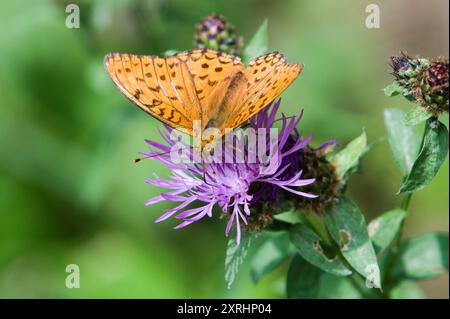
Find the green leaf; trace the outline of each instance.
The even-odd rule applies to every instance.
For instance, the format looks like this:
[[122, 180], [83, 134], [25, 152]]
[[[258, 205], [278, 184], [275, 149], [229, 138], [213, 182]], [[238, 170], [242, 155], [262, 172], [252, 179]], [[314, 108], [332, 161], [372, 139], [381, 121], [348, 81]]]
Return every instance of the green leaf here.
[[350, 280], [350, 277], [339, 277], [326, 273], [321, 276], [319, 291], [317, 295], [317, 299], [359, 299], [363, 298], [361, 293], [354, 285]]
[[412, 126], [417, 125], [424, 121], [428, 119], [433, 115], [425, 109], [423, 107], [419, 105], [415, 105], [413, 109], [406, 113], [404, 120], [405, 125], [410, 126]]
[[297, 211], [290, 211], [286, 212], [274, 215], [274, 219], [277, 220], [285, 222], [291, 224], [296, 224], [302, 221], [302, 218], [299, 212]]
[[274, 215], [274, 219], [272, 223], [265, 230], [274, 231], [287, 231], [290, 229], [291, 225], [300, 222], [301, 218], [300, 214], [293, 205], [292, 201], [284, 199], [280, 201], [277, 211]]
[[168, 57], [168, 56], [172, 56], [179, 52], [179, 50], [172, 49], [168, 49], [170, 50], [165, 50], [167, 51], [163, 52], [163, 56]]
[[389, 294], [389, 298], [392, 299], [425, 299], [426, 297], [425, 293], [414, 282], [407, 281], [403, 281], [396, 286], [390, 289]]
[[319, 289], [319, 284], [320, 278], [323, 273], [319, 268], [315, 267], [306, 261], [299, 255], [295, 254], [289, 266], [286, 281], [287, 298], [308, 299], [315, 298], [317, 293]]
[[367, 146], [367, 141], [366, 134], [364, 131], [361, 135], [352, 141], [342, 150], [336, 154], [331, 158], [332, 163], [335, 165], [338, 176], [344, 178], [346, 174], [357, 166], [359, 162], [360, 157], [366, 152]]
[[266, 53], [268, 49], [268, 22], [269, 21], [265, 20], [258, 29], [248, 44], [243, 51], [243, 56], [242, 54], [244, 64], [248, 64], [253, 58], [257, 57]]
[[291, 241], [297, 249], [298, 253], [307, 261], [317, 267], [329, 273], [341, 276], [349, 276], [352, 272], [343, 263], [338, 255], [329, 253], [327, 254], [327, 248], [319, 236], [310, 228], [303, 224], [297, 224], [291, 228], [290, 235]]
[[414, 162], [419, 152], [421, 145], [421, 136], [416, 126], [408, 126], [404, 124], [405, 113], [401, 109], [384, 109], [384, 118], [385, 124], [388, 134], [388, 141], [395, 160], [398, 164], [405, 176], [409, 173]]
[[339, 245], [342, 254], [347, 261], [354, 269], [368, 280], [374, 287], [381, 288], [380, 276], [380, 272], [375, 252], [369, 237], [366, 223], [362, 214], [356, 204], [346, 197], [341, 197], [331, 210], [325, 214], [325, 223], [332, 238]]
[[390, 244], [394, 239], [406, 215], [406, 212], [400, 209], [395, 209], [384, 213], [380, 216], [369, 223], [368, 232], [376, 252], [380, 252], [390, 245]]
[[226, 251], [225, 266], [225, 280], [227, 284], [227, 288], [230, 288], [235, 279], [237, 273], [246, 256], [251, 243], [254, 236], [252, 232], [242, 231], [240, 245], [237, 245], [236, 240], [236, 236], [234, 231], [232, 231], [229, 238]]
[[419, 154], [413, 165], [409, 174], [404, 181], [400, 188], [399, 193], [415, 192], [424, 188], [433, 178], [437, 173], [445, 160], [448, 152], [449, 144], [449, 134], [445, 125], [434, 118], [427, 120], [423, 144]]
[[402, 94], [403, 90], [403, 88], [395, 81], [393, 81], [393, 82], [384, 88], [384, 91], [385, 95], [390, 97]]
[[286, 232], [282, 234], [272, 238], [268, 238], [259, 248], [255, 254], [252, 260], [251, 269], [251, 275], [253, 280], [255, 284], [264, 276], [276, 268], [284, 261], [291, 251], [290, 246], [289, 238]]
[[408, 279], [415, 280], [432, 278], [448, 272], [449, 262], [449, 239], [448, 234], [434, 232], [419, 236], [402, 242], [399, 249], [398, 256], [392, 270], [390, 277], [396, 279]]

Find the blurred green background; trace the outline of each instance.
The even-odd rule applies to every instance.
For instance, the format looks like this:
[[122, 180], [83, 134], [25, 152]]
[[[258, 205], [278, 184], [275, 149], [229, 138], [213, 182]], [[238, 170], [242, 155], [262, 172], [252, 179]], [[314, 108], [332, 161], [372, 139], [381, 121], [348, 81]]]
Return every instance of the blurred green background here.
[[[81, 26], [78, 30], [65, 28], [65, 1], [0, 1], [0, 146], [0, 297], [55, 297], [59, 298], [144, 297], [213, 298], [228, 297], [283, 297], [282, 269], [270, 275], [256, 286], [251, 283], [247, 263], [231, 289], [227, 289], [223, 277], [225, 246], [225, 221], [217, 218], [204, 220], [182, 230], [172, 230], [173, 220], [156, 225], [153, 220], [173, 203], [144, 207], [143, 202], [161, 191], [142, 182], [155, 171], [168, 172], [159, 164], [149, 160], [135, 166], [132, 162], [138, 152], [146, 150], [145, 138], [159, 139], [157, 129], [161, 125], [129, 103], [112, 84], [102, 66], [103, 55], [111, 51], [145, 54], [159, 54], [168, 49], [191, 49], [195, 23], [212, 11], [224, 15], [248, 41], [264, 18], [269, 18], [270, 49], [282, 51], [290, 61], [303, 62], [306, 67], [300, 77], [284, 94], [283, 111], [291, 115], [305, 109], [301, 130], [307, 134], [313, 133], [316, 144], [335, 137], [342, 146], [365, 129], [371, 142], [384, 135], [382, 111], [384, 107], [410, 107], [400, 98], [385, 98], [381, 89], [392, 80], [388, 64], [389, 56], [405, 49], [411, 55], [448, 56], [449, 17], [447, 0], [319, 1], [283, 0], [158, 0], [70, 1], [80, 6]], [[399, 203], [400, 199], [396, 194], [401, 177], [385, 142], [378, 145], [364, 160], [361, 174], [352, 176], [349, 191], [369, 219]], [[413, 197], [411, 216], [407, 219], [407, 237], [433, 230], [449, 231], [448, 160], [437, 176], [426, 189]], [[445, 276], [421, 284], [429, 297], [448, 298], [449, 278]], [[65, 288], [66, 264], [77, 263], [81, 270], [81, 289]], [[381, 29], [366, 29], [366, 6], [375, 2], [381, 7]]]

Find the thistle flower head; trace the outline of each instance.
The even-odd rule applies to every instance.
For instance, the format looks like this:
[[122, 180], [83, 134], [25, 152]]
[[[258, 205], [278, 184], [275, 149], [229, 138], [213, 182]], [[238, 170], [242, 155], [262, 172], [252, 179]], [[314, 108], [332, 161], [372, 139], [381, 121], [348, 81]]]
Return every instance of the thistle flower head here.
[[[217, 206], [228, 219], [226, 230], [227, 237], [233, 225], [236, 230], [236, 242], [240, 243], [241, 231], [241, 225], [248, 225], [248, 220], [254, 214], [253, 209], [263, 202], [272, 201], [277, 201], [280, 192], [288, 193], [299, 197], [316, 198], [317, 195], [302, 191], [304, 186], [311, 185], [315, 181], [314, 177], [304, 179], [302, 169], [299, 164], [294, 170], [290, 165], [289, 157], [299, 153], [307, 146], [312, 137], [302, 138], [297, 132], [294, 140], [291, 135], [295, 130], [301, 119], [301, 115], [288, 118], [282, 114], [281, 121], [281, 127], [276, 138], [275, 152], [269, 152], [269, 158], [264, 161], [223, 163], [219, 162], [204, 163], [200, 165], [196, 163], [174, 162], [168, 153], [177, 141], [170, 138], [172, 130], [166, 126], [166, 131], [161, 133], [166, 145], [151, 141], [146, 141], [154, 149], [142, 154], [164, 163], [173, 172], [169, 179], [163, 179], [156, 175], [153, 179], [146, 179], [147, 183], [171, 190], [148, 200], [145, 205], [149, 205], [166, 200], [181, 203], [174, 208], [168, 210], [155, 221], [159, 222], [172, 217], [181, 221], [175, 228], [177, 229], [190, 225], [206, 216], [213, 217], [213, 207]], [[276, 120], [276, 115], [281, 100], [262, 111], [248, 123], [253, 128], [258, 129], [262, 128], [269, 129], [273, 127]], [[244, 139], [245, 158], [249, 157], [248, 139]], [[186, 157], [191, 158], [195, 149], [187, 145]], [[195, 204], [196, 208], [188, 208], [191, 204]], [[224, 150], [228, 145], [223, 145]]]
[[[288, 194], [288, 196], [293, 202], [294, 206], [307, 212], [322, 214], [338, 195], [339, 191], [340, 180], [337, 175], [334, 167], [328, 160], [326, 156], [335, 145], [336, 141], [332, 140], [323, 144], [323, 145], [318, 148], [314, 148], [308, 145], [294, 156], [289, 157], [291, 169], [295, 170], [302, 166], [305, 179], [314, 176], [316, 182], [305, 187], [304, 190], [308, 192], [321, 195], [316, 199], [312, 200], [305, 197], [293, 197]], [[292, 139], [296, 138], [292, 135]]]
[[221, 16], [213, 14], [204, 18], [197, 26], [197, 30], [194, 36], [194, 46], [198, 49], [211, 49], [220, 51], [234, 55], [237, 55], [242, 45], [242, 39], [234, 32], [234, 26], [230, 24]]
[[441, 58], [429, 61], [428, 59], [418, 57], [414, 58], [409, 57], [405, 53], [401, 53], [401, 55], [396, 57], [391, 57], [391, 66], [395, 77], [395, 81], [399, 86], [404, 97], [419, 104], [428, 111], [432, 113], [436, 116], [443, 112], [448, 112], [449, 108], [449, 64], [448, 59]]
[[[334, 166], [327, 160], [326, 156], [335, 145], [336, 141], [332, 140], [323, 144], [317, 148], [313, 148], [309, 144], [302, 148], [287, 154], [282, 160], [281, 166], [288, 168], [280, 174], [280, 178], [285, 179], [295, 175], [299, 171], [303, 172], [302, 176], [307, 179], [314, 178], [315, 182], [303, 187], [302, 191], [312, 194], [321, 194], [315, 198], [303, 196], [298, 196], [290, 192], [280, 192], [276, 186], [269, 184], [259, 185], [255, 185], [256, 195], [253, 201], [254, 206], [258, 207], [255, 213], [249, 218], [249, 222], [246, 228], [259, 230], [266, 227], [273, 221], [273, 217], [277, 212], [282, 201], [290, 202], [295, 208], [308, 212], [319, 213], [323, 213], [326, 207], [337, 197], [339, 190], [339, 179], [336, 174]], [[289, 135], [284, 146], [287, 151], [293, 147], [301, 135], [295, 128]]]
[[438, 114], [442, 112], [448, 112], [449, 108], [449, 64], [448, 59], [439, 59], [430, 63], [429, 67], [424, 70], [420, 76], [418, 85], [416, 91], [416, 96], [419, 103], [432, 112]]

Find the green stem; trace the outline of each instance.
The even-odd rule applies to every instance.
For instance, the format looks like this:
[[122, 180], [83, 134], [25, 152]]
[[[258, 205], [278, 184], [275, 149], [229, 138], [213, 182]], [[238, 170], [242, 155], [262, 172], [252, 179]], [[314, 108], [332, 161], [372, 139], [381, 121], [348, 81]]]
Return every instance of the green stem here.
[[408, 210], [412, 195], [412, 193], [407, 193], [404, 197], [402, 201], [401, 208], [407, 212]]
[[[401, 240], [403, 236], [404, 225], [404, 221], [403, 219], [400, 226], [394, 242], [394, 246], [393, 248], [396, 253], [397, 249], [401, 242]], [[408, 213], [409, 205], [411, 201], [412, 195], [412, 193], [407, 193], [403, 198], [401, 206], [401, 209]]]

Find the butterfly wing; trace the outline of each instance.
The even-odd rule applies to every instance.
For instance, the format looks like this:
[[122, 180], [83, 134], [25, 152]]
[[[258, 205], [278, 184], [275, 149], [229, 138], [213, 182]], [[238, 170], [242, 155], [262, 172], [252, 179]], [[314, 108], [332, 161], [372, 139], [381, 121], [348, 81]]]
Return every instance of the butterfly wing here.
[[211, 50], [194, 50], [179, 53], [171, 57], [163, 58], [152, 56], [143, 56], [124, 54], [108, 54], [105, 58], [104, 65], [111, 78], [125, 96], [146, 112], [169, 126], [192, 135], [193, 125], [193, 120], [202, 120], [203, 128], [213, 121], [221, 128], [228, 127], [235, 128], [257, 113], [283, 91], [298, 76], [302, 67], [296, 64], [288, 64], [281, 54], [275, 52], [255, 59], [245, 69], [239, 58], [223, 53]]
[[196, 92], [201, 106], [203, 116], [202, 120], [205, 127], [218, 111], [221, 101], [224, 97], [229, 86], [236, 74], [240, 72], [244, 72], [244, 67], [239, 58], [225, 53], [206, 49], [201, 50], [196, 50], [181, 52], [175, 55], [175, 56], [186, 64], [191, 74], [196, 88]]
[[288, 64], [282, 54], [277, 52], [273, 52], [254, 59], [250, 62], [244, 73], [247, 80], [244, 96], [239, 104], [235, 105], [234, 109], [229, 112], [229, 116], [226, 122], [226, 127], [234, 128], [240, 125], [259, 112], [280, 94], [294, 81], [301, 71], [304, 66], [297, 64]]
[[104, 65], [110, 77], [123, 94], [136, 105], [146, 112], [162, 122], [176, 129], [192, 135], [193, 125], [193, 120], [201, 120], [201, 113], [200, 102], [197, 95], [193, 79], [186, 64], [175, 57], [161, 58], [153, 56], [143, 56], [113, 53], [105, 56]]

